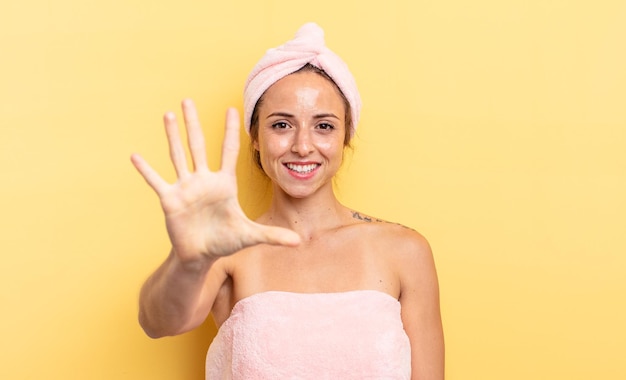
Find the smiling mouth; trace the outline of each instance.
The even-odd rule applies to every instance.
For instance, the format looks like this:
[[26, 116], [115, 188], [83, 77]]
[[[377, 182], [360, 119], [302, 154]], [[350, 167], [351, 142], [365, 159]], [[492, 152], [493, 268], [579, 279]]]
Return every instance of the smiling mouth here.
[[306, 174], [311, 172], [317, 168], [321, 164], [305, 164], [303, 165], [291, 163], [284, 164], [288, 169], [296, 172], [300, 174]]

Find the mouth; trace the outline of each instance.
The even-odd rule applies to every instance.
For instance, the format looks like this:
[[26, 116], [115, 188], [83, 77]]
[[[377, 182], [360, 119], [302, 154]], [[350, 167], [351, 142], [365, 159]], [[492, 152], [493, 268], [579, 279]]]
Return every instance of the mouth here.
[[299, 174], [307, 174], [312, 172], [321, 165], [317, 163], [298, 164], [296, 163], [288, 163], [284, 164], [289, 170]]

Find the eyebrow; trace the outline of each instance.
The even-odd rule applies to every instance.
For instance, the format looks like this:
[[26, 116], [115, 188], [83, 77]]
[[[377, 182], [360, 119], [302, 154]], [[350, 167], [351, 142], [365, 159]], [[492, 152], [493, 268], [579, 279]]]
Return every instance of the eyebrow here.
[[[283, 117], [290, 118], [294, 117], [294, 115], [286, 112], [273, 112], [267, 116], [267, 118], [274, 117]], [[332, 113], [320, 113], [322, 114], [318, 114], [314, 115], [314, 118], [318, 119], [327, 118], [334, 118], [338, 120], [339, 120], [339, 117]]]

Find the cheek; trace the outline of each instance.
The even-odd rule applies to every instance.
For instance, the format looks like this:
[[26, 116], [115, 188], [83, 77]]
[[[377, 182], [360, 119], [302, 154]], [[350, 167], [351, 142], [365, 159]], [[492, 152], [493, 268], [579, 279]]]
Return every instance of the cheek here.
[[262, 160], [264, 158], [274, 157], [282, 155], [291, 148], [291, 144], [288, 138], [279, 136], [273, 136], [275, 137], [265, 138], [266, 139], [261, 138], [261, 141], [257, 142], [254, 146], [260, 152]]
[[279, 138], [274, 140], [274, 145], [278, 151], [282, 152], [290, 148], [292, 144], [288, 138], [284, 137], [285, 138]]
[[335, 149], [336, 145], [333, 141], [322, 141], [317, 144], [317, 145], [319, 149], [324, 151], [330, 153]]
[[328, 157], [343, 157], [343, 141], [338, 140], [334, 140], [323, 140], [318, 142], [317, 145], [318, 149], [322, 152]]

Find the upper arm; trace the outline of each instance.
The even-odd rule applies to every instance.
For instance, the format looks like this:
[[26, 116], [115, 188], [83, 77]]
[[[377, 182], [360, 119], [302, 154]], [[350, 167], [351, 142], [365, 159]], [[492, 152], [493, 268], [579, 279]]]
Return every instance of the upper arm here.
[[220, 300], [223, 293], [223, 286], [228, 283], [227, 258], [220, 258], [212, 265], [208, 272], [198, 304], [194, 313], [193, 321], [187, 331], [194, 329], [202, 324], [213, 310], [214, 312], [217, 304], [221, 304]]
[[398, 269], [400, 277], [401, 287], [400, 300], [403, 325], [411, 343], [412, 380], [442, 380], [444, 376], [444, 343], [440, 309], [438, 280], [433, 256], [428, 242], [420, 235], [412, 231], [402, 246], [407, 248], [398, 254]]
[[212, 314], [213, 319], [217, 326], [219, 328], [223, 322], [227, 319], [231, 312], [233, 299], [233, 282], [228, 265], [226, 265], [227, 258], [224, 258], [224, 261], [220, 267], [216, 268], [216, 273], [211, 277], [212, 284], [206, 284], [216, 294], [211, 298], [215, 300], [208, 306], [208, 312]]

